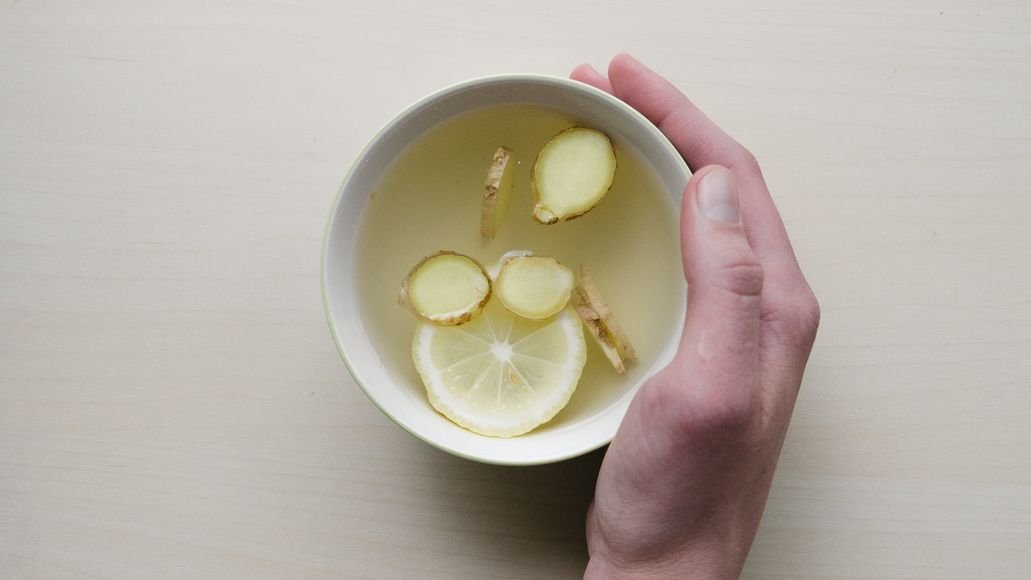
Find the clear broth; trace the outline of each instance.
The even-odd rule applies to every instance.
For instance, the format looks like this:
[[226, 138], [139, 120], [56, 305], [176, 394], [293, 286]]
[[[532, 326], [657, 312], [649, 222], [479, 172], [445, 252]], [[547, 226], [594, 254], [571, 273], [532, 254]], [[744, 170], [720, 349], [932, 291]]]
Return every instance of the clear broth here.
[[[593, 416], [624, 395], [649, 372], [670, 340], [679, 334], [684, 294], [676, 207], [651, 167], [637, 152], [616, 142], [617, 168], [613, 185], [601, 204], [579, 219], [543, 226], [531, 217], [530, 169], [538, 152], [557, 132], [576, 125], [576, 120], [551, 109], [533, 105], [501, 105], [471, 111], [437, 125], [407, 147], [384, 173], [365, 206], [358, 242], [358, 292], [364, 327], [384, 366], [416, 397], [426, 400], [425, 390], [411, 360], [411, 344], [416, 322], [411, 314], [397, 305], [399, 285], [412, 266], [425, 256], [443, 248], [467, 254], [489, 267], [504, 253], [518, 248], [553, 257], [575, 270], [580, 263], [589, 266], [597, 284], [637, 350], [640, 360], [618, 375], [587, 332], [588, 360], [578, 387], [568, 406], [554, 419], [537, 430], [553, 429]], [[484, 179], [494, 151], [502, 145], [512, 150], [516, 162], [510, 210], [495, 239], [486, 242], [479, 235], [480, 205]]]

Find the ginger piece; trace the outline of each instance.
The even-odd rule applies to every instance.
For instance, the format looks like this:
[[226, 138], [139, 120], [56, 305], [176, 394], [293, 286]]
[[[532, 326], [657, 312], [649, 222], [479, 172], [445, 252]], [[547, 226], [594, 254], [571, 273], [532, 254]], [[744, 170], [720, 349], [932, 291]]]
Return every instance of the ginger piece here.
[[409, 273], [402, 283], [398, 303], [407, 308], [422, 320], [436, 325], [449, 326], [463, 324], [481, 312], [492, 294], [492, 283], [483, 266], [471, 257], [451, 251], [440, 251], [422, 259]]
[[532, 212], [535, 219], [544, 224], [551, 224], [583, 215], [592, 209], [600, 202], [612, 185], [617, 163], [611, 140], [602, 131], [580, 127], [574, 127], [565, 130], [550, 140], [538, 155], [533, 168], [531, 183], [534, 194], [535, 205]]
[[503, 265], [513, 258], [533, 256], [533, 252], [529, 250], [512, 250], [501, 255], [497, 263], [487, 267], [488, 274], [495, 285], [501, 269]]
[[480, 232], [482, 237], [489, 239], [493, 239], [508, 213], [512, 188], [512, 175], [514, 171], [514, 162], [511, 151], [503, 147], [499, 147], [494, 154], [485, 182], [482, 197]]
[[574, 285], [574, 276], [572, 271], [558, 262], [554, 258], [539, 256], [521, 256], [511, 258], [503, 262], [495, 284], [496, 294], [506, 309], [517, 315], [534, 320], [546, 319], [560, 312], [569, 302]]
[[636, 352], [629, 338], [622, 329], [595, 284], [588, 268], [581, 265], [579, 271], [580, 280], [573, 293], [574, 308], [586, 327], [617, 372], [621, 374], [625, 372], [627, 363], [637, 360]]

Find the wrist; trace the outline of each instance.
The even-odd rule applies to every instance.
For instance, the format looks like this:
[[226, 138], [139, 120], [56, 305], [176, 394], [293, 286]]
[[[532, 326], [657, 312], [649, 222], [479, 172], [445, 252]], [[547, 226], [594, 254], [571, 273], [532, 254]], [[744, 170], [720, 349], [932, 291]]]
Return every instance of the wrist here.
[[618, 579], [623, 580], [667, 578], [718, 580], [738, 578], [744, 563], [744, 555], [738, 555], [738, 550], [728, 549], [728, 546], [709, 545], [690, 547], [671, 555], [646, 558], [636, 558], [631, 561], [614, 557], [610, 554], [592, 552], [584, 576], [585, 580], [599, 580]]
[[652, 578], [663, 578], [719, 580], [739, 578], [757, 526], [734, 522], [735, 518], [713, 518], [703, 525], [698, 525], [692, 534], [676, 534], [680, 541], [648, 542], [639, 534], [632, 534], [634, 538], [614, 539], [599, 528], [595, 519], [589, 517], [588, 544], [589, 560], [584, 577], [590, 580]]

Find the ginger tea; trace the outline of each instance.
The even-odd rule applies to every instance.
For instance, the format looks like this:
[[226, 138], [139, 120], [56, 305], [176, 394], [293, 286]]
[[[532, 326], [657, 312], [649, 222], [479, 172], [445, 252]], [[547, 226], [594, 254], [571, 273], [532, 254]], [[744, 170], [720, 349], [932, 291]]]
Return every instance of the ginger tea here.
[[[488, 268], [509, 250], [530, 250], [536, 255], [551, 256], [572, 269], [587, 265], [604, 297], [636, 348], [638, 359], [622, 375], [617, 373], [592, 338], [584, 334], [588, 345], [587, 362], [576, 391], [566, 409], [536, 431], [554, 429], [589, 418], [623, 396], [653, 367], [663, 350], [680, 332], [685, 293], [679, 246], [677, 208], [648, 163], [635, 151], [614, 140], [617, 167], [612, 187], [597, 207], [577, 219], [543, 226], [532, 217], [531, 169], [538, 152], [559, 132], [577, 125], [576, 120], [554, 110], [534, 105], [502, 105], [470, 111], [436, 126], [408, 146], [385, 173], [365, 205], [358, 245], [358, 287], [363, 326], [385, 366], [416, 397], [426, 398], [425, 390], [412, 362], [412, 340], [417, 321], [396, 302], [400, 284], [414, 263], [438, 250], [451, 250], [471, 256]], [[480, 214], [484, 181], [494, 153], [501, 145], [512, 151], [515, 161], [510, 207], [493, 240], [480, 237]]]

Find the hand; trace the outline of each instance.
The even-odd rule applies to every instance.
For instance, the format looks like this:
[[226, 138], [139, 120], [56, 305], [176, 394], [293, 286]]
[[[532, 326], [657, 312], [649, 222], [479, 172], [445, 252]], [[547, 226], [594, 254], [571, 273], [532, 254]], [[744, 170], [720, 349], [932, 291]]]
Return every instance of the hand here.
[[590, 556], [587, 578], [734, 578], [740, 572], [758, 526], [819, 320], [819, 306], [797, 263], [787, 235], [754, 156], [713, 123], [673, 85], [626, 54], [612, 59], [607, 78], [585, 64], [574, 70], [571, 77], [611, 93], [644, 114], [670, 139], [694, 173], [684, 192], [681, 217], [681, 246], [690, 298], [680, 346], [673, 362], [641, 387], [604, 458], [587, 521], [587, 539]]

